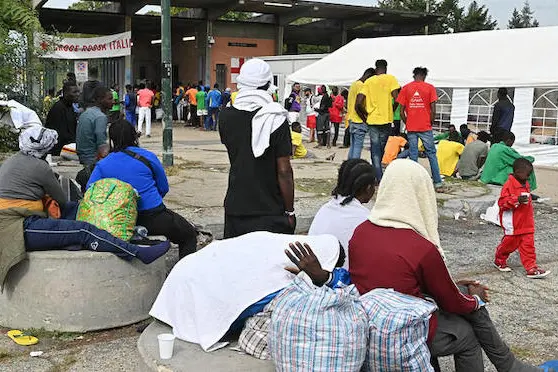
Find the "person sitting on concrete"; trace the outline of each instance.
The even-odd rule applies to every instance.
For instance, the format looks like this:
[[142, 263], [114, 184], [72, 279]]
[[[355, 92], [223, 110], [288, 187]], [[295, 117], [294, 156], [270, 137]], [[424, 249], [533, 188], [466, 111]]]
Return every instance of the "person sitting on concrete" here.
[[97, 163], [88, 181], [87, 188], [97, 181], [104, 178], [114, 178], [129, 184], [141, 194], [138, 204], [138, 216], [137, 225], [144, 226], [148, 231], [150, 235], [162, 235], [179, 246], [179, 254], [180, 258], [197, 251], [197, 229], [182, 216], [168, 209], [162, 200], [169, 190], [169, 184], [163, 167], [156, 155], [149, 151], [138, 147], [138, 134], [133, 126], [125, 120], [121, 119], [111, 125], [109, 131], [110, 147], [111, 153], [105, 158]]
[[441, 140], [438, 145], [437, 152], [437, 157], [441, 174], [448, 177], [454, 176], [460, 156], [463, 153], [464, 147], [460, 142], [460, 137], [458, 132], [450, 132], [447, 140]]
[[[500, 185], [504, 185], [508, 179], [509, 175], [513, 173], [513, 165], [515, 161], [520, 158], [528, 159], [532, 164], [536, 158], [529, 156], [523, 156], [514, 149], [512, 147], [515, 141], [515, 135], [511, 132], [505, 132], [501, 134], [502, 141], [498, 143], [493, 143], [488, 153], [480, 181], [486, 184]], [[532, 172], [528, 179], [531, 190], [536, 190], [537, 186], [535, 172]]]
[[376, 180], [374, 167], [365, 160], [359, 159], [350, 159], [343, 162], [339, 169], [337, 184], [332, 193], [333, 198], [319, 209], [312, 222], [308, 234], [313, 235], [329, 234], [333, 235], [337, 238], [344, 249], [347, 257], [344, 268], [348, 268], [349, 264], [348, 249], [350, 240], [356, 227], [358, 226], [368, 218], [370, 210], [363, 205], [371, 201], [375, 191], [375, 182]]
[[[239, 237], [213, 242], [199, 251], [180, 260], [173, 268], [166, 280], [150, 312], [151, 316], [171, 326], [176, 337], [185, 341], [200, 344], [205, 351], [211, 351], [223, 346], [215, 344], [230, 331], [240, 331], [247, 318], [261, 311], [279, 292], [290, 284], [299, 271], [305, 271], [316, 285], [332, 284], [342, 281], [348, 283], [348, 272], [339, 268], [336, 275], [332, 275], [336, 267], [342, 267], [344, 260], [344, 252], [336, 238], [330, 235], [310, 236], [296, 236], [284, 234], [276, 234], [264, 231], [249, 233]], [[313, 263], [303, 266], [293, 267], [302, 257], [300, 250], [311, 253]], [[290, 248], [290, 257], [286, 256], [286, 250]]]
[[95, 90], [93, 95], [95, 103], [79, 116], [76, 138], [76, 148], [78, 155], [81, 164], [86, 165], [94, 164], [96, 160], [96, 156], [99, 146], [107, 142], [107, 134], [108, 118], [106, 114], [113, 105], [113, 95], [111, 91], [103, 86]]
[[[71, 247], [80, 246], [86, 249], [102, 252], [110, 252], [126, 259], [137, 258], [147, 264], [152, 262], [167, 252], [170, 246], [169, 241], [150, 247], [142, 247], [125, 242], [88, 223], [75, 220], [77, 205], [68, 201], [56, 176], [45, 160], [47, 154], [57, 142], [57, 135], [56, 131], [37, 126], [33, 126], [22, 132], [19, 137], [20, 151], [5, 161], [0, 168], [0, 283], [3, 283], [8, 270], [26, 257], [25, 251], [61, 250]], [[47, 205], [49, 214], [45, 213]], [[45, 203], [48, 199], [54, 201]]]
[[303, 143], [302, 136], [302, 130], [300, 122], [295, 122], [291, 124], [292, 155], [294, 159], [315, 159], [316, 155], [311, 152], [307, 150]]
[[486, 160], [488, 152], [488, 143], [490, 140], [490, 135], [484, 131], [479, 132], [476, 140], [466, 145], [465, 146], [457, 165], [458, 172], [461, 178], [465, 180], [477, 180], [480, 176], [481, 170]]
[[457, 372], [484, 372], [482, 349], [498, 371], [516, 372], [539, 371], [536, 367], [530, 366], [518, 360], [501, 338], [484, 305], [490, 298], [487, 287], [474, 280], [453, 281], [445, 264], [438, 231], [438, 218], [436, 197], [429, 173], [421, 166], [410, 160], [395, 160], [386, 170], [378, 191], [377, 199], [368, 220], [357, 227], [349, 244], [350, 278], [362, 295], [376, 288], [391, 288], [401, 293], [435, 301], [440, 310], [431, 317], [428, 341], [431, 353], [434, 358], [453, 355]]

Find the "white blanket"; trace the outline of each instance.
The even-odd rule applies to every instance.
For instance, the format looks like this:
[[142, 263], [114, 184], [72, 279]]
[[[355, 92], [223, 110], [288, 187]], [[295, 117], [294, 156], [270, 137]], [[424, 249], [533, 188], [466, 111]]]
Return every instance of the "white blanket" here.
[[355, 229], [363, 222], [367, 220], [370, 214], [370, 210], [361, 204], [357, 199], [354, 199], [346, 205], [339, 204], [345, 199], [341, 195], [336, 198], [333, 198], [320, 208], [313, 220], [308, 233], [310, 235], [331, 234], [337, 238], [345, 250], [346, 258], [343, 268], [349, 269], [349, 257], [348, 252], [349, 242], [353, 235]]
[[309, 243], [325, 270], [332, 271], [339, 257], [339, 243], [332, 235], [312, 236], [297, 236], [259, 232], [254, 232], [237, 238], [216, 241], [194, 254], [188, 256], [179, 261], [172, 270], [165, 282], [149, 314], [171, 326], [176, 337], [189, 342], [200, 344], [205, 351], [211, 351], [213, 345], [223, 337], [236, 318], [249, 306], [270, 294], [284, 288], [292, 282], [294, 276], [283, 268], [293, 265], [284, 252], [290, 242], [300, 241]]

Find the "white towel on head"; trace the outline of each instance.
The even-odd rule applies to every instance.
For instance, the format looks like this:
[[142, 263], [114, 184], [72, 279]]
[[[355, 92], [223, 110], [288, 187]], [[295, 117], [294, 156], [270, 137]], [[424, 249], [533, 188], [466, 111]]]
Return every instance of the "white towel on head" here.
[[441, 247], [438, 229], [438, 218], [436, 197], [432, 180], [425, 168], [413, 161], [405, 159], [399, 159], [394, 161], [387, 167], [380, 183], [375, 203], [369, 219], [373, 223], [379, 226], [413, 230], [436, 246], [444, 259], [444, 252]]
[[297, 236], [264, 232], [254, 232], [236, 238], [215, 241], [201, 250], [182, 259], [174, 267], [167, 278], [149, 314], [171, 326], [176, 337], [186, 341], [200, 344], [205, 351], [213, 350], [212, 346], [220, 340], [240, 314], [247, 308], [263, 298], [288, 286], [295, 276], [284, 269], [288, 266], [294, 266], [284, 252], [289, 243], [298, 241], [309, 244], [325, 271], [332, 271], [339, 258], [340, 251], [337, 239], [330, 235], [312, 236]]
[[39, 158], [43, 158], [58, 142], [58, 133], [54, 130], [48, 129], [41, 126], [34, 125], [21, 132], [19, 136], [19, 145], [20, 151], [24, 154]]
[[265, 91], [258, 88], [272, 82], [273, 78], [270, 66], [265, 61], [257, 59], [252, 59], [244, 63], [237, 78], [237, 84], [239, 91], [234, 103], [233, 107], [239, 110], [252, 112], [258, 110], [252, 120], [252, 137], [251, 141], [253, 153], [256, 158], [261, 156], [269, 146], [271, 134], [281, 126], [287, 119], [288, 112], [278, 103], [274, 102], [269, 91]]

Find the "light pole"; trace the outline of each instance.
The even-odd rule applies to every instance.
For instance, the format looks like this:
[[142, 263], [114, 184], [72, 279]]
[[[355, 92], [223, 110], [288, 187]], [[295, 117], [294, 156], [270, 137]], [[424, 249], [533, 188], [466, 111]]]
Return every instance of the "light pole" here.
[[173, 140], [172, 117], [172, 94], [171, 87], [172, 65], [171, 38], [171, 27], [170, 4], [170, 0], [161, 0], [161, 50], [162, 72], [162, 98], [161, 102], [163, 111], [163, 116], [162, 120], [163, 128], [163, 166], [173, 166]]

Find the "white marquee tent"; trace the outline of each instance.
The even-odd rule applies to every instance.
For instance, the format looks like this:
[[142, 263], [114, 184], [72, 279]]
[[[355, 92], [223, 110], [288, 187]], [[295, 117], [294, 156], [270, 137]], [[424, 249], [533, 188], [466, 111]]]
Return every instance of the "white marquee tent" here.
[[413, 67], [426, 66], [430, 72], [427, 80], [445, 93], [445, 103], [441, 97], [439, 111], [441, 125], [468, 123], [472, 129], [486, 129], [491, 117], [493, 105], [496, 101], [496, 88], [508, 87], [516, 108], [513, 130], [517, 138], [517, 143], [522, 152], [532, 152], [538, 155], [537, 164], [558, 164], [558, 146], [529, 145], [534, 142], [558, 145], [557, 125], [558, 115], [558, 49], [555, 44], [558, 39], [558, 27], [542, 27], [540, 28], [487, 31], [437, 35], [400, 36], [368, 39], [357, 39], [320, 60], [295, 72], [287, 77], [287, 81], [311, 85], [321, 84], [347, 86], [360, 77], [365, 69], [374, 65], [376, 59], [388, 60], [388, 72], [396, 77], [402, 85], [411, 81]]

